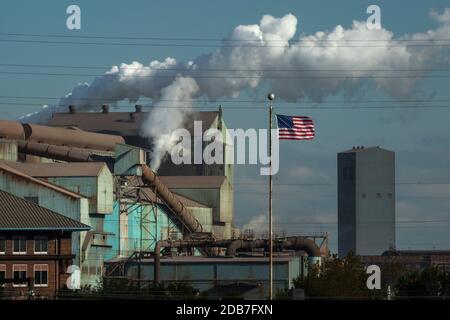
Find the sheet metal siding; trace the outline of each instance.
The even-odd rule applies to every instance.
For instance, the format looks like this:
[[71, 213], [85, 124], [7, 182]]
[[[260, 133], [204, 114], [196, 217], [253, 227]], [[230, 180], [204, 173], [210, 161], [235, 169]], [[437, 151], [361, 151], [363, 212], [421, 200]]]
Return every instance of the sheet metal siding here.
[[212, 210], [211, 208], [190, 207], [187, 207], [187, 208], [199, 222], [202, 225], [204, 232], [212, 232], [213, 217]]
[[[104, 225], [104, 231], [113, 233], [114, 235], [108, 237], [108, 244], [112, 248], [105, 250], [104, 260], [108, 260], [118, 256], [129, 256], [135, 251], [140, 251], [142, 242], [142, 250], [150, 251], [154, 250], [155, 240], [166, 240], [171, 236], [169, 233], [169, 226], [174, 228], [176, 232], [175, 237], [182, 238], [181, 230], [171, 222], [168, 216], [167, 210], [164, 206], [156, 205], [157, 215], [156, 224], [152, 205], [146, 204], [136, 204], [129, 206], [127, 213], [126, 228], [121, 227], [121, 246], [119, 254], [119, 239], [118, 234], [119, 212], [119, 203], [115, 201], [112, 214], [105, 216]], [[141, 225], [141, 216], [143, 223]]]
[[0, 141], [0, 160], [15, 161], [17, 161], [18, 153], [17, 149], [18, 151], [17, 145], [15, 142], [11, 141]]
[[220, 221], [220, 189], [200, 189], [178, 188], [172, 188], [171, 191], [175, 192], [192, 199], [200, 203], [205, 205], [210, 208], [212, 208], [213, 218], [213, 222]]
[[111, 174], [102, 170], [102, 173], [97, 177], [52, 177], [45, 180], [81, 194], [89, 199], [89, 212], [95, 214], [109, 214], [112, 212], [113, 198], [113, 179]]
[[192, 199], [209, 207], [212, 208], [213, 218], [213, 223], [225, 223], [225, 227], [222, 238], [231, 238], [232, 233], [233, 211], [233, 190], [231, 185], [227, 180], [222, 184], [221, 188], [201, 189], [175, 188], [171, 189], [175, 192]]
[[81, 222], [86, 223], [81, 220], [81, 208], [80, 199], [76, 199], [40, 185], [19, 179], [12, 175], [9, 175], [4, 172], [0, 172], [0, 188], [22, 198], [27, 197], [38, 197], [39, 201], [39, 205], [64, 215]]
[[232, 237], [232, 233], [233, 211], [233, 191], [232, 187], [228, 181], [225, 181], [220, 190], [220, 221], [225, 223], [225, 228], [223, 236], [226, 240]]
[[99, 174], [97, 184], [97, 213], [106, 214], [111, 214], [113, 209], [114, 197], [114, 189], [113, 191], [114, 180], [113, 175], [107, 167], [103, 167]]
[[[218, 283], [227, 284], [239, 282], [246, 283], [262, 284], [263, 287], [261, 291], [265, 294], [267, 291], [267, 285], [268, 263], [258, 263], [244, 262], [230, 263], [231, 260], [223, 263], [212, 262], [210, 263], [197, 263], [193, 262], [189, 263], [175, 263], [177, 262], [165, 263], [162, 259], [161, 270], [161, 281], [187, 281], [191, 282], [193, 286], [201, 291], [208, 290]], [[274, 291], [292, 288], [293, 280], [300, 275], [298, 266], [300, 257], [296, 257], [290, 261], [274, 262]], [[144, 263], [141, 269], [143, 280], [153, 280], [153, 263]], [[136, 277], [138, 273], [138, 266], [131, 263], [127, 269], [127, 276]]]

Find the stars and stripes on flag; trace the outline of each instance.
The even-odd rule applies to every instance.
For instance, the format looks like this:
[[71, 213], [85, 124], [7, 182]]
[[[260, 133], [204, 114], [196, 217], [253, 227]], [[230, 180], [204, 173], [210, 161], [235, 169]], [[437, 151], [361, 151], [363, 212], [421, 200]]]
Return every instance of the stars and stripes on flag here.
[[313, 121], [311, 117], [305, 116], [294, 116], [280, 115], [276, 115], [277, 119], [278, 127], [278, 138], [281, 140], [310, 140], [314, 139], [315, 135], [315, 130]]

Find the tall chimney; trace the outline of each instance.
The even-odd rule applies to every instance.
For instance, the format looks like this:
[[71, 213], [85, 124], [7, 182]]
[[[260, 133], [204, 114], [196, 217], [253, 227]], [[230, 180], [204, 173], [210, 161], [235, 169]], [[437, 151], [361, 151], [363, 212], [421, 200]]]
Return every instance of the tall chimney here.
[[73, 114], [76, 113], [76, 109], [74, 105], [69, 105], [68, 109], [69, 107], [69, 113]]
[[105, 113], [109, 113], [109, 105], [105, 105], [107, 104], [103, 105], [102, 106], [102, 113], [107, 114]]
[[141, 113], [142, 111], [142, 105], [135, 105], [135, 112], [137, 113]]
[[222, 130], [222, 122], [223, 112], [222, 107], [223, 106], [219, 105], [218, 116], [218, 129], [221, 130]]

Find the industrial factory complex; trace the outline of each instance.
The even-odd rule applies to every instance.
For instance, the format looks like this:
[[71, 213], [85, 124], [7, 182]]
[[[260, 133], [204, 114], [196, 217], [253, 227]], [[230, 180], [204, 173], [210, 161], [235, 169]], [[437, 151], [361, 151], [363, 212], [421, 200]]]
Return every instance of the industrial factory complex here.
[[[141, 137], [140, 130], [145, 114], [139, 105], [132, 113], [110, 112], [108, 106], [103, 106], [101, 112], [79, 112], [72, 106], [64, 113], [55, 113], [49, 123], [45, 126], [7, 121], [0, 121], [0, 190], [2, 194], [0, 236], [0, 276], [9, 292], [18, 295], [29, 289], [40, 295], [53, 297], [68, 284], [68, 266], [76, 266], [81, 287], [97, 287], [105, 277], [157, 282], [188, 282], [200, 291], [220, 298], [221, 289], [236, 286], [245, 298], [267, 298], [268, 257], [265, 253], [268, 245], [267, 239], [243, 238], [240, 230], [233, 225], [233, 168], [231, 164], [199, 165], [175, 165], [165, 160], [156, 174], [149, 166], [152, 147], [151, 142]], [[274, 285], [277, 290], [291, 289], [293, 280], [305, 272], [309, 262], [316, 262], [328, 252], [311, 238], [298, 236], [276, 239]], [[211, 128], [226, 129], [221, 110], [197, 113], [186, 121], [186, 130], [192, 130], [193, 120], [202, 121], [203, 131]], [[9, 218], [23, 208], [27, 208], [21, 215], [25, 220]]]
[[[229, 288], [240, 298], [261, 299], [268, 297], [268, 240], [249, 237], [234, 225], [233, 186], [233, 168], [231, 164], [189, 164], [175, 165], [166, 159], [156, 174], [149, 166], [152, 154], [152, 142], [141, 136], [140, 129], [146, 113], [139, 105], [133, 112], [112, 112], [105, 104], [100, 112], [81, 112], [71, 105], [66, 112], [55, 113], [46, 126], [0, 120], [0, 283], [13, 296], [31, 290], [38, 295], [53, 297], [79, 277], [79, 286], [95, 288], [105, 279], [131, 279], [143, 284], [153, 283], [182, 282], [188, 283], [210, 298], [223, 298]], [[377, 147], [369, 148], [358, 147], [338, 154], [338, 225], [339, 255], [344, 256], [351, 251], [364, 257], [366, 263], [383, 263], [390, 259], [402, 260], [413, 266], [431, 261], [423, 257], [439, 255], [439, 264], [450, 264], [450, 255], [444, 253], [395, 251], [395, 153]], [[329, 255], [326, 238], [300, 235], [274, 238], [274, 291], [291, 290], [294, 279], [303, 276], [311, 265], [318, 264]], [[204, 131], [212, 127], [224, 131], [226, 127], [220, 110], [196, 113], [185, 122], [185, 129], [193, 131], [193, 120], [202, 121]], [[365, 222], [379, 220], [375, 227]], [[378, 184], [366, 184], [375, 179]]]

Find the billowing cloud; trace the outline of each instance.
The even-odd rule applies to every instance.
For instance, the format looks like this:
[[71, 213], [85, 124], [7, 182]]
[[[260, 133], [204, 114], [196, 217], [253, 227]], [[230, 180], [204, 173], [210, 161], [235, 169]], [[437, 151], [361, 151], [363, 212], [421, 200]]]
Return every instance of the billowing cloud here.
[[[156, 60], [147, 65], [136, 62], [114, 66], [102, 76], [96, 78], [91, 84], [83, 83], [78, 85], [60, 101], [59, 106], [75, 105], [79, 108], [93, 110], [105, 103], [115, 103], [122, 100], [136, 101], [142, 97], [149, 97], [161, 107], [162, 97], [170, 107], [148, 115], [167, 122], [174, 116], [173, 103], [183, 118], [190, 112], [191, 106], [189, 102], [192, 98], [205, 97], [211, 100], [227, 97], [236, 97], [243, 91], [251, 92], [262, 85], [276, 93], [278, 98], [288, 101], [307, 99], [320, 102], [329, 96], [340, 94], [352, 95], [363, 87], [371, 86], [396, 100], [413, 94], [419, 80], [423, 78], [427, 70], [450, 65], [449, 47], [440, 45], [439, 39], [450, 39], [450, 8], [442, 13], [431, 11], [430, 16], [439, 24], [436, 29], [395, 38], [393, 32], [385, 29], [369, 30], [364, 22], [354, 21], [349, 29], [339, 25], [329, 31], [321, 31], [295, 39], [298, 22], [294, 15], [288, 14], [280, 18], [265, 14], [258, 24], [237, 26], [230, 34], [223, 39], [221, 47], [213, 52], [202, 54], [186, 64], [169, 57], [162, 62]], [[142, 129], [154, 141], [159, 141], [166, 133], [154, 127]], [[156, 145], [154, 156], [161, 157], [171, 143], [161, 143]], [[149, 119], [144, 125], [156, 125], [161, 122]], [[48, 108], [42, 112], [49, 115], [53, 108]], [[41, 120], [47, 118], [40, 113], [37, 118]], [[21, 120], [32, 121], [33, 116]], [[373, 70], [383, 70], [382, 74]], [[155, 166], [161, 159], [154, 161]], [[196, 90], [192, 90], [194, 82]], [[187, 81], [178, 79], [192, 79]]]

